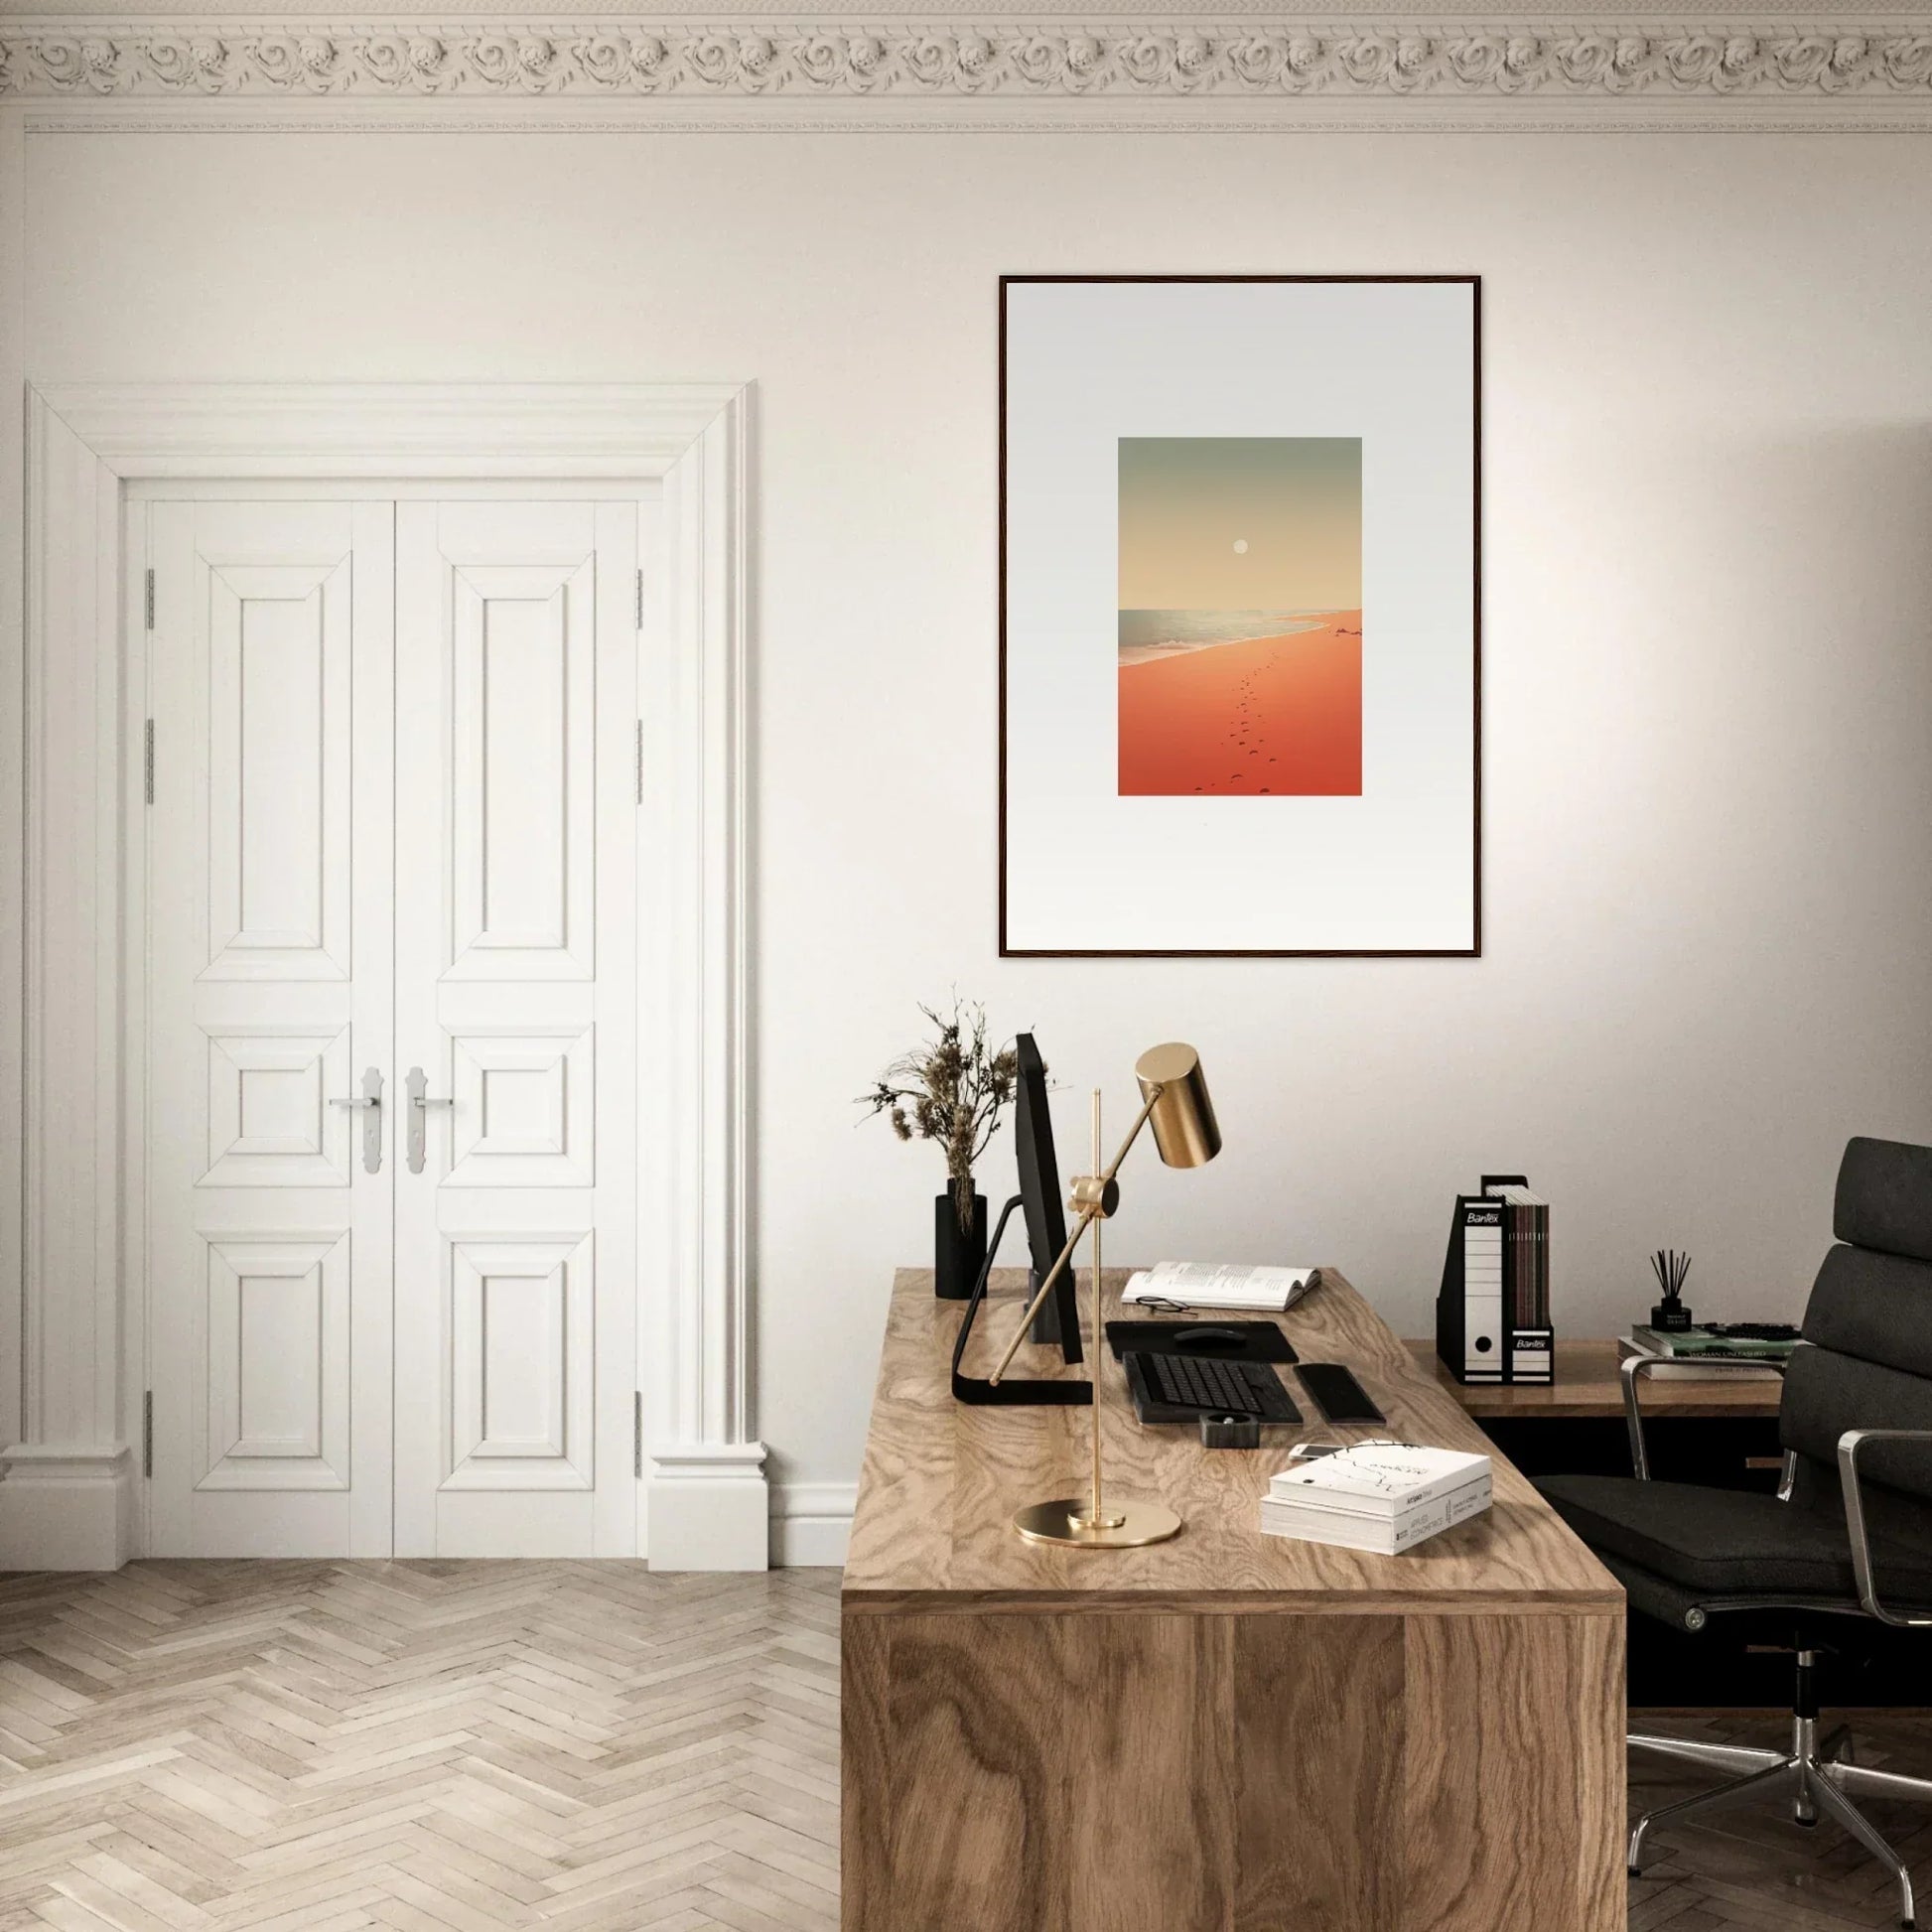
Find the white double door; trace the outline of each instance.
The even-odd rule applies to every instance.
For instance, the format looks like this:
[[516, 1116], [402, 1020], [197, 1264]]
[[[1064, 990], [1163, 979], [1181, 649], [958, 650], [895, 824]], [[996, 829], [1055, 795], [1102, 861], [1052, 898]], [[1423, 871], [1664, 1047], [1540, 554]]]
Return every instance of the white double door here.
[[136, 503], [153, 575], [146, 664], [154, 740], [147, 847], [146, 1262], [152, 1421], [149, 1544], [154, 1555], [619, 1555], [636, 1549], [632, 1456], [636, 1124], [636, 682], [641, 500], [248, 499], [245, 485], [221, 499]]

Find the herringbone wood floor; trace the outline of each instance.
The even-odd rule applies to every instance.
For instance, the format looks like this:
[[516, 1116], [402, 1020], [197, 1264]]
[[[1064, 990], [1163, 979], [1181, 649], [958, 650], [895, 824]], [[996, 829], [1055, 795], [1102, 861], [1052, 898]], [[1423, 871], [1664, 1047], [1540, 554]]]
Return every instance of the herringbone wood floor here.
[[415, 1932], [497, 1932], [501, 1929], [780, 1932], [837, 1925], [837, 1573], [799, 1570], [753, 1577], [652, 1576], [636, 1564], [501, 1563], [141, 1563], [110, 1577], [10, 1579], [0, 1590], [0, 1927], [120, 1928], [122, 1932], [343, 1932], [372, 1926]]
[[[114, 1576], [0, 1580], [0, 1932], [55, 1926], [65, 1932], [489, 1932], [539, 1925], [560, 1932], [816, 1932], [837, 1920], [837, 1573], [799, 1570], [753, 1577], [653, 1577], [637, 1565], [541, 1563], [198, 1563], [136, 1565]], [[1888, 1924], [1892, 1894], [1874, 1866], [1829, 1827], [1807, 1833], [1769, 1813], [1741, 1812], [1659, 1840], [1650, 1874], [1632, 1884], [1631, 1932], [1829, 1932]], [[1863, 1761], [1932, 1769], [1932, 1713], [1867, 1718], [1859, 1725]], [[1932, 1894], [1932, 1809], [1871, 1807]], [[1668, 1721], [1704, 1734], [1777, 1740], [1776, 1718], [1684, 1714]], [[1672, 1766], [1633, 1758], [1632, 1802], [1652, 1805], [1695, 1786]]]

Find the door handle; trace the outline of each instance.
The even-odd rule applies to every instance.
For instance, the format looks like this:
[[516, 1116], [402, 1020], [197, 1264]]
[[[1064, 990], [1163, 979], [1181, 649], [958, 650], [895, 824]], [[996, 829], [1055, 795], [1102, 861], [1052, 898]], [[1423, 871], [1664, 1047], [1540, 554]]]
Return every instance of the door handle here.
[[428, 1078], [421, 1066], [414, 1066], [408, 1072], [405, 1082], [409, 1097], [409, 1112], [407, 1130], [407, 1159], [409, 1171], [415, 1174], [423, 1172], [426, 1159], [426, 1133], [428, 1108], [452, 1108], [455, 1103], [451, 1097], [430, 1097], [427, 1092]]
[[362, 1080], [363, 1092], [360, 1096], [332, 1098], [330, 1104], [334, 1106], [365, 1110], [362, 1131], [363, 1166], [369, 1173], [379, 1173], [382, 1160], [382, 1075], [375, 1066], [366, 1068]]

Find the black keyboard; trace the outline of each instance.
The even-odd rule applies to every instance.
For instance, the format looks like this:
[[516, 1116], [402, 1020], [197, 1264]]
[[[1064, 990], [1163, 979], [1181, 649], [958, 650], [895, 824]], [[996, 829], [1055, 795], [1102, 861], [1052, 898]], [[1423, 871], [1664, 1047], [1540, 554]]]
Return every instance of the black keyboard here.
[[1128, 1373], [1145, 1421], [1184, 1419], [1162, 1417], [1149, 1412], [1156, 1408], [1183, 1411], [1188, 1418], [1202, 1414], [1249, 1417], [1268, 1423], [1299, 1423], [1303, 1417], [1273, 1368], [1267, 1364], [1130, 1350], [1124, 1358]]

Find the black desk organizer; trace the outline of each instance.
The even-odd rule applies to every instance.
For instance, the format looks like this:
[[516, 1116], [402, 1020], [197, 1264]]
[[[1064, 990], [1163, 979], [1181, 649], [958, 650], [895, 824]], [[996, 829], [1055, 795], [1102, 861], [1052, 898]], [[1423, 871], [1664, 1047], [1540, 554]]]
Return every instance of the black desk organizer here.
[[[1186, 1320], [1114, 1320], [1106, 1323], [1106, 1337], [1117, 1360], [1128, 1350], [1199, 1358], [1293, 1364], [1300, 1358], [1277, 1324], [1272, 1321], [1218, 1319], [1210, 1313]], [[1239, 1332], [1241, 1340], [1202, 1347], [1183, 1345], [1177, 1337], [1204, 1328], [1223, 1328]]]

